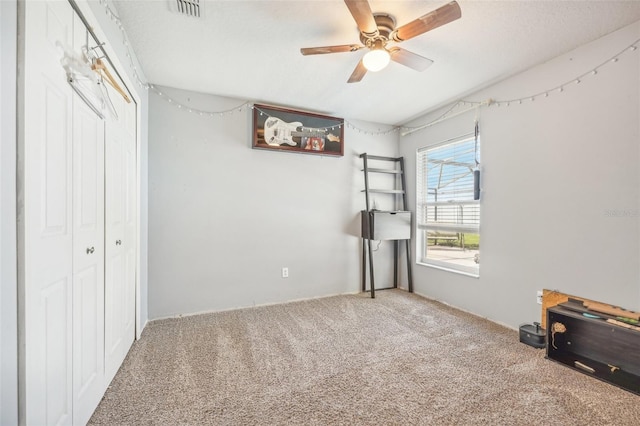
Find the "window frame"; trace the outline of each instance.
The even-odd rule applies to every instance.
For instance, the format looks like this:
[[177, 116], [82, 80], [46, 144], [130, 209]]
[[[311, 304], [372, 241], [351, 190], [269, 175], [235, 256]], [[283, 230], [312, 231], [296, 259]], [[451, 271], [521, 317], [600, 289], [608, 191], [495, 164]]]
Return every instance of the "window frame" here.
[[[428, 224], [427, 207], [435, 203], [428, 201], [427, 177], [429, 172], [428, 161], [428, 152], [450, 145], [469, 143], [477, 144], [477, 149], [474, 160], [479, 161], [481, 147], [480, 138], [476, 140], [473, 133], [433, 144], [420, 147], [416, 151], [416, 217], [415, 224], [416, 246], [416, 264], [452, 272], [472, 277], [479, 278], [480, 270], [480, 265], [470, 266], [461, 265], [443, 260], [428, 258], [428, 244], [427, 231], [435, 231], [456, 232], [470, 234], [477, 234], [481, 239], [481, 200], [475, 200], [463, 199], [452, 202], [450, 201], [438, 202], [437, 205], [459, 206], [466, 205], [477, 205], [478, 225]], [[479, 169], [479, 162], [475, 166]]]

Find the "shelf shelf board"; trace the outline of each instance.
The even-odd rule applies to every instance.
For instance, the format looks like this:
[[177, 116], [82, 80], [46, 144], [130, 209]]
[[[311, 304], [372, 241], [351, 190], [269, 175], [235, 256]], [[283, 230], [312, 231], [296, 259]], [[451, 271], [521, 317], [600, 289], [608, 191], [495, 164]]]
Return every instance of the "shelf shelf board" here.
[[364, 153], [359, 156], [362, 158], [366, 158], [369, 160], [377, 160], [388, 161], [392, 161], [396, 162], [400, 160], [402, 157], [391, 157], [383, 156], [371, 155]]
[[[373, 168], [369, 168], [368, 167], [367, 172], [382, 173], [396, 174], [400, 174], [403, 173], [399, 170], [389, 169]], [[361, 169], [361, 171], [364, 171], [364, 169]]]
[[[369, 193], [378, 193], [397, 194], [403, 194], [406, 192], [403, 190], [398, 190], [380, 189], [369, 189]], [[366, 192], [366, 190], [362, 190], [361, 192]]]

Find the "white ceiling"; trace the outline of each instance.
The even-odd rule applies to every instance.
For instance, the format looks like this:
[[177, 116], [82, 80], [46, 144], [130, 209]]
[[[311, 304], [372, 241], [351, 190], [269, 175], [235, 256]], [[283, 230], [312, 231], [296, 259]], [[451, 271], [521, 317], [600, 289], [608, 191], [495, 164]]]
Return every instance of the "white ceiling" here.
[[[175, 0], [115, 0], [114, 4], [147, 77], [151, 83], [188, 90], [319, 112], [349, 119], [389, 124], [399, 124], [423, 112], [451, 101], [491, 82], [495, 82], [562, 54], [640, 19], [640, 1], [532, 0], [459, 0], [463, 18], [402, 43], [402, 47], [435, 61], [434, 65], [420, 73], [393, 62], [385, 69], [376, 73], [369, 72], [360, 83], [347, 84], [347, 80], [365, 51], [308, 56], [301, 56], [299, 48], [355, 43], [360, 44], [357, 27], [344, 2], [337, 0], [204, 0], [204, 17], [199, 19], [175, 14]], [[449, 1], [370, 1], [372, 11], [390, 13], [401, 26]]]

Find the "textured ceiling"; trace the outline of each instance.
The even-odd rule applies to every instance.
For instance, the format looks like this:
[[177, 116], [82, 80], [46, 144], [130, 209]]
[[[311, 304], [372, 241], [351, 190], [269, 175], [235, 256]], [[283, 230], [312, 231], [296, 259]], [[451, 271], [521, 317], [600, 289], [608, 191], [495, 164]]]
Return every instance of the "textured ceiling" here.
[[[376, 73], [369, 72], [360, 83], [346, 84], [349, 76], [365, 51], [302, 57], [299, 48], [354, 43], [359, 43], [357, 27], [344, 2], [335, 0], [316, 0], [204, 1], [204, 16], [198, 19], [173, 13], [175, 0], [130, 0], [113, 2], [150, 83], [188, 90], [320, 112], [346, 118], [389, 124], [399, 124], [423, 112], [453, 100], [471, 91], [541, 63], [634, 22], [640, 20], [640, 1], [559, 1], [522, 0], [514, 1], [459, 0], [463, 18], [402, 43], [402, 47], [436, 61], [427, 71], [418, 72], [393, 62], [385, 69]], [[449, 1], [370, 1], [372, 11], [392, 14], [400, 26], [444, 4]]]

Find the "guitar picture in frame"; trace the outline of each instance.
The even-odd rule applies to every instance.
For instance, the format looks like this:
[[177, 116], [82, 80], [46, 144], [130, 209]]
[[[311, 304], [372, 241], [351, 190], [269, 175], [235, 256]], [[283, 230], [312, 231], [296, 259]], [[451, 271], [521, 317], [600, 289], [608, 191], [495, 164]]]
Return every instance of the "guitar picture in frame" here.
[[254, 104], [253, 111], [253, 148], [325, 155], [344, 156], [343, 136], [344, 132], [344, 119], [314, 113], [258, 104]]

